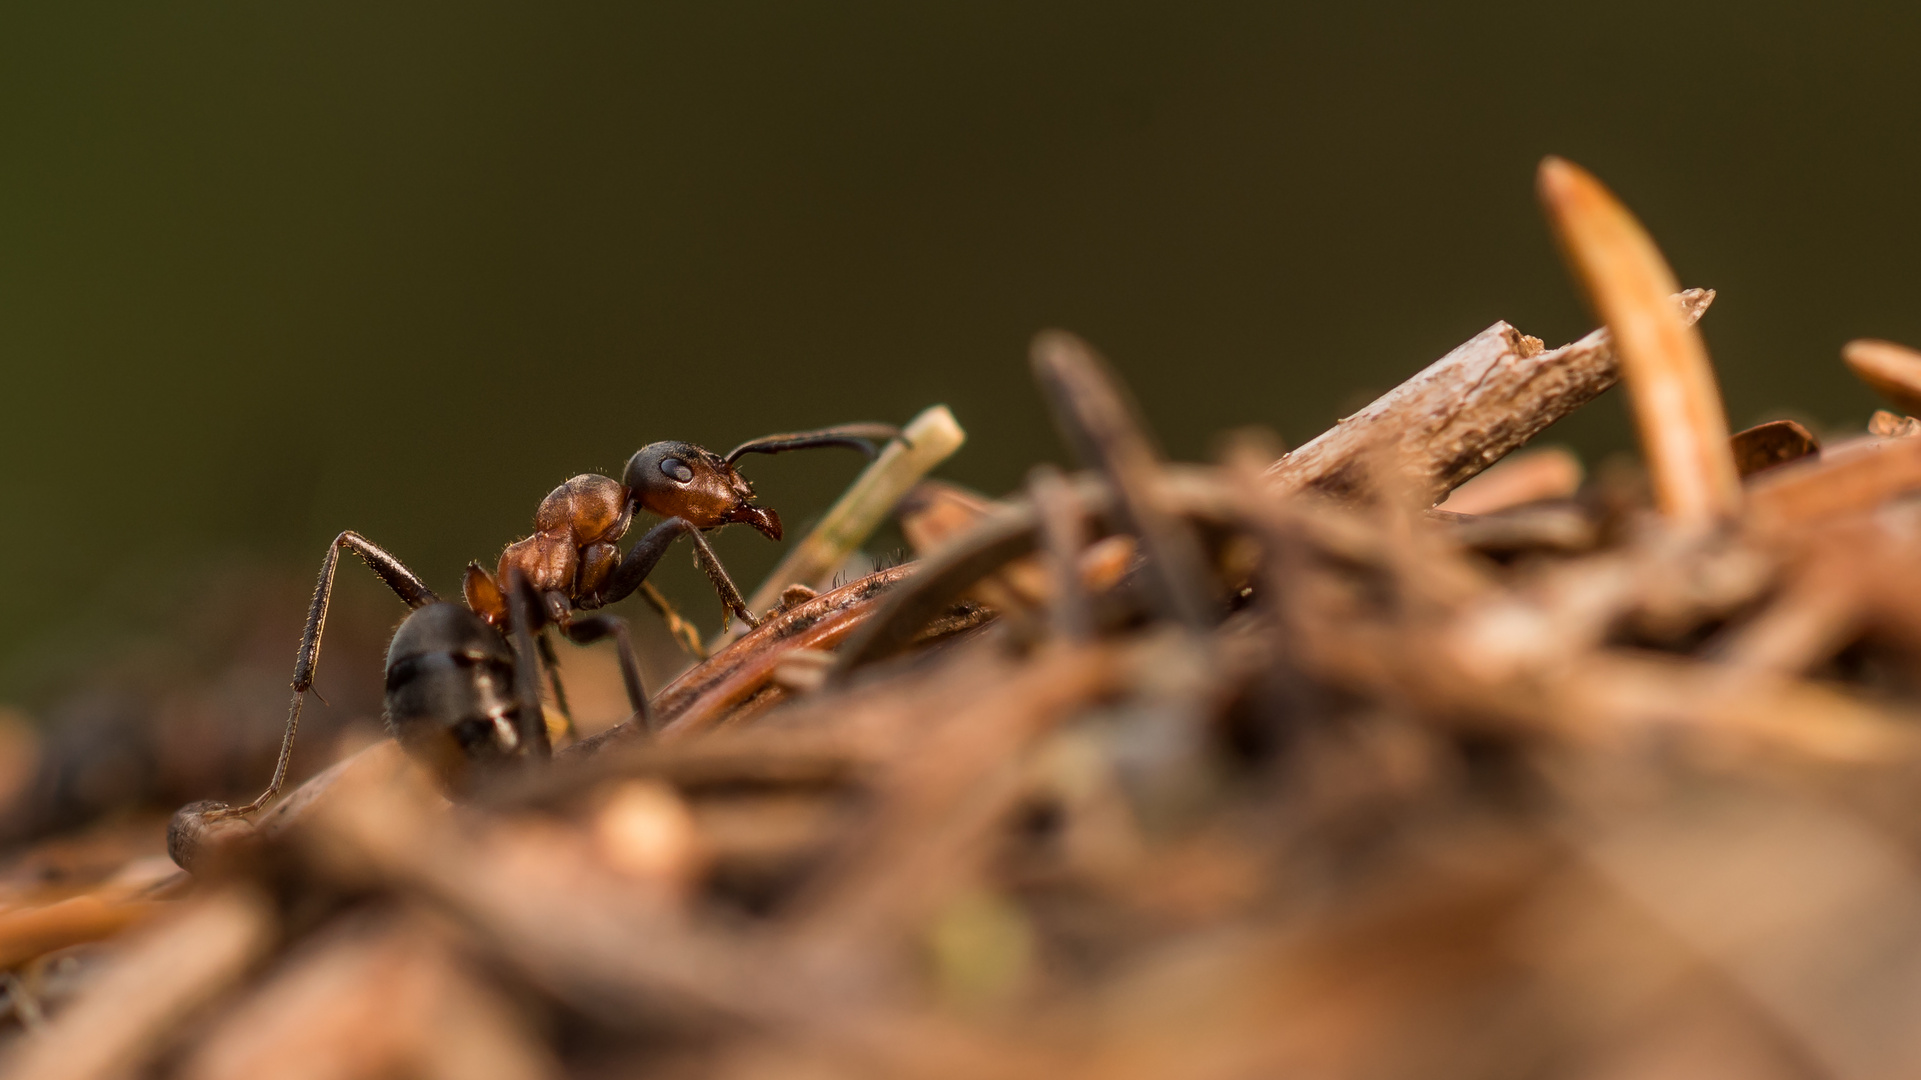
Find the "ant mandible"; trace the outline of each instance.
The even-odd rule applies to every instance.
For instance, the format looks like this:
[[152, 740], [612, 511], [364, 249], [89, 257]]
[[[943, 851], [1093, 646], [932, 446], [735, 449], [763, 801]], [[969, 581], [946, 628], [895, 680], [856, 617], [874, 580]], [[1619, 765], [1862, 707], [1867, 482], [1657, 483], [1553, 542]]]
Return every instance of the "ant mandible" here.
[[[410, 752], [438, 766], [443, 775], [460, 773], [463, 763], [548, 754], [548, 739], [539, 707], [535, 636], [550, 624], [576, 644], [613, 638], [632, 711], [644, 719], [648, 708], [624, 619], [575, 614], [619, 601], [638, 589], [673, 542], [685, 534], [726, 609], [751, 627], [759, 624], [702, 534], [728, 524], [744, 522], [775, 541], [783, 534], [777, 512], [755, 505], [755, 492], [734, 464], [743, 456], [829, 446], [855, 447], [872, 457], [880, 444], [900, 437], [892, 425], [861, 423], [764, 437], [744, 443], [722, 456], [685, 441], [650, 443], [629, 458], [620, 481], [596, 474], [575, 475], [548, 494], [536, 509], [533, 534], [504, 548], [495, 573], [470, 562], [463, 581], [464, 606], [444, 602], [395, 556], [354, 531], [344, 531], [328, 546], [297, 653], [291, 704], [273, 777], [265, 792], [246, 806], [221, 808], [210, 816], [250, 815], [265, 807], [284, 784], [305, 695], [311, 689], [341, 550], [354, 551], [412, 610], [390, 644], [386, 675], [389, 726]], [[664, 517], [622, 556], [615, 543], [625, 535], [638, 508]]]

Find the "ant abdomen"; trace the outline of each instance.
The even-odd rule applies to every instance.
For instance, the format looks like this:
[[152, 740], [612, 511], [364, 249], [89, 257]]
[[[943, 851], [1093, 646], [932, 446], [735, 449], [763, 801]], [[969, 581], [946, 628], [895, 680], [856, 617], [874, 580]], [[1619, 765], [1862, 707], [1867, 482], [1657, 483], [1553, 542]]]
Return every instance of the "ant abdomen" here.
[[390, 645], [386, 665], [386, 712], [389, 729], [410, 755], [435, 771], [451, 791], [467, 791], [483, 776], [522, 758], [520, 704], [515, 692], [515, 656], [500, 633], [461, 603], [437, 602], [418, 609], [401, 624]]

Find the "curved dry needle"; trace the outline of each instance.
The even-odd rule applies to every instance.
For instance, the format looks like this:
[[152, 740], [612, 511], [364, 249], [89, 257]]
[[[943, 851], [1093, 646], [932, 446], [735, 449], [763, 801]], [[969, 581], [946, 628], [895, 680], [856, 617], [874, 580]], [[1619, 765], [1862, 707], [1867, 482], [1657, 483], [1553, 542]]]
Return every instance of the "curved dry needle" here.
[[[830, 673], [829, 682], [845, 682], [857, 667], [892, 656], [906, 648], [926, 625], [948, 609], [975, 584], [1014, 561], [1034, 553], [1042, 545], [1040, 520], [1032, 503], [1025, 499], [1008, 503], [910, 568], [914, 572], [887, 596], [866, 623], [838, 650], [839, 662]], [[1219, 482], [1207, 469], [1172, 464], [1163, 474], [1169, 511], [1187, 525], [1189, 519], [1216, 529], [1239, 530], [1270, 528], [1271, 513], [1257, 503], [1250, 505], [1243, 487]], [[1088, 517], [1110, 519], [1116, 512], [1117, 498], [1107, 478], [1079, 472], [1064, 479]]]
[[1843, 346], [1844, 362], [1856, 376], [1908, 415], [1921, 415], [1921, 351], [1893, 342], [1869, 339], [1857, 339]]
[[1544, 159], [1538, 173], [1538, 193], [1566, 259], [1595, 310], [1610, 329], [1660, 512], [1676, 524], [1701, 528], [1739, 513], [1743, 493], [1729, 442], [1730, 435], [1715, 378], [1700, 332], [1686, 323], [1671, 299], [1679, 284], [1649, 234], [1619, 200], [1588, 171], [1555, 156]]
[[1092, 636], [1093, 620], [1089, 595], [1081, 579], [1080, 560], [1089, 540], [1085, 512], [1075, 489], [1057, 467], [1043, 463], [1029, 472], [1028, 494], [1035, 513], [1052, 593], [1049, 606], [1049, 627], [1056, 636], [1071, 641], [1086, 641]]
[[1060, 431], [1080, 459], [1106, 477], [1114, 487], [1117, 524], [1138, 535], [1154, 600], [1166, 615], [1198, 630], [1213, 625], [1224, 613], [1198, 536], [1188, 522], [1164, 511], [1154, 493], [1161, 463], [1122, 385], [1102, 358], [1080, 338], [1062, 331], [1046, 331], [1032, 345], [1032, 367]]
[[1039, 544], [1038, 521], [1031, 504], [1013, 503], [941, 549], [937, 554], [916, 564], [906, 583], [887, 596], [873, 616], [839, 651], [840, 660], [829, 674], [829, 682], [842, 681], [857, 667], [896, 654], [911, 642], [920, 629], [952, 605], [972, 585], [1011, 562], [1034, 552]]
[[[1040, 521], [1031, 502], [1024, 500], [1009, 503], [926, 558], [910, 565], [914, 573], [883, 600], [872, 617], [837, 651], [840, 659], [829, 675], [830, 681], [846, 680], [857, 667], [894, 655], [908, 646], [923, 627], [947, 610], [978, 582], [1016, 560], [1033, 553], [1042, 545]], [[1110, 485], [1100, 477], [1082, 474], [1065, 479], [1087, 516], [1108, 517], [1114, 513], [1115, 501]]]

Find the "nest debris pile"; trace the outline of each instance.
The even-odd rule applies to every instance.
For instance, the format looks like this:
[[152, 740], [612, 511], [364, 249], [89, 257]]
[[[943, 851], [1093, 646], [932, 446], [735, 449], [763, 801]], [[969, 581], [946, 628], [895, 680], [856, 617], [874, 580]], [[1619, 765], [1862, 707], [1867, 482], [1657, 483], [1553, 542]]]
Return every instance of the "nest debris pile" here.
[[[657, 733], [625, 725], [562, 753], [553, 766], [454, 806], [388, 742], [339, 764], [253, 822], [192, 833], [177, 847], [192, 874], [27, 900], [0, 910], [16, 1075], [57, 1077], [954, 1077], [1895, 1078], [1921, 1073], [1921, 501], [1921, 422], [1891, 412], [1828, 446], [1788, 421], [1730, 436], [1695, 323], [1713, 294], [1681, 290], [1638, 223], [1591, 176], [1550, 159], [1540, 181], [1549, 217], [1605, 329], [1556, 350], [1499, 323], [1328, 433], [1280, 458], [1248, 436], [1209, 466], [1163, 462], [1110, 369], [1077, 338], [1047, 333], [1034, 344], [1035, 375], [1083, 472], [1037, 469], [1019, 495], [996, 503], [925, 485], [901, 511], [920, 559], [792, 604], [676, 681], [656, 699]], [[1533, 450], [1478, 474], [1620, 380], [1631, 400], [1647, 473], [1582, 479], [1565, 453]], [[1859, 341], [1847, 362], [1906, 413], [1921, 412], [1921, 353]], [[51, 953], [79, 946], [99, 957], [69, 989], [35, 982]]]

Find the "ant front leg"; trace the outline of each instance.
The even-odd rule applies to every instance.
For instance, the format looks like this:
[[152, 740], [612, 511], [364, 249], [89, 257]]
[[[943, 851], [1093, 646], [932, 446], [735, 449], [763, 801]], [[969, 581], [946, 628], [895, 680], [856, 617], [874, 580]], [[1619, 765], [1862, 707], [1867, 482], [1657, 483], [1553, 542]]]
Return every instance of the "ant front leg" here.
[[689, 534], [695, 549], [696, 562], [706, 575], [718, 594], [726, 610], [730, 611], [751, 628], [758, 628], [759, 621], [750, 610], [736, 587], [700, 531], [694, 530]]
[[208, 812], [207, 818], [250, 815], [260, 810], [283, 788], [305, 696], [312, 686], [341, 550], [352, 550], [413, 610], [438, 601], [437, 595], [395, 556], [354, 531], [344, 531], [329, 545], [310, 606], [296, 658], [292, 687], [293, 695], [273, 776], [267, 789], [251, 803], [241, 807], [222, 807]]
[[671, 544], [683, 534], [690, 537], [695, 547], [696, 560], [715, 588], [724, 606], [750, 626], [758, 626], [759, 622], [748, 609], [738, 590], [697, 528], [685, 519], [674, 517], [662, 521], [647, 532], [629, 551], [609, 576], [600, 598], [600, 604], [611, 604], [633, 593], [644, 582]]

